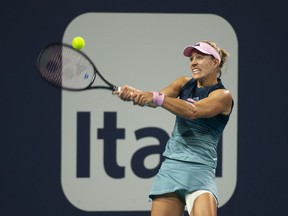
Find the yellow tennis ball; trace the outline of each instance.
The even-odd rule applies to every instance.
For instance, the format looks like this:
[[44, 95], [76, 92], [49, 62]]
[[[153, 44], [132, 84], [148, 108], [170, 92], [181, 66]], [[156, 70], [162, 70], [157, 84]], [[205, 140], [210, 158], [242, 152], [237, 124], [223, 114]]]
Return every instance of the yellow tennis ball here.
[[78, 50], [82, 49], [85, 45], [85, 40], [81, 37], [76, 37], [72, 40], [72, 44], [73, 48], [77, 49]]

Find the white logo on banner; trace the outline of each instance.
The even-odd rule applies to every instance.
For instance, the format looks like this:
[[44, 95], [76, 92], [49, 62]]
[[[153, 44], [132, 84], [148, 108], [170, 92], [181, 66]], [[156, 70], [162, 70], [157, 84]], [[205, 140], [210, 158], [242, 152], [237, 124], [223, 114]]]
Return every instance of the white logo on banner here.
[[[147, 199], [154, 176], [157, 171], [160, 161], [160, 153], [171, 133], [176, 117], [161, 108], [153, 109], [134, 106], [128, 102], [123, 102], [106, 90], [89, 90], [80, 92], [74, 92], [62, 91], [62, 127], [61, 178], [63, 190], [68, 200], [77, 208], [87, 211], [149, 211], [151, 203]], [[116, 85], [127, 84], [143, 90], [160, 90], [180, 75], [191, 75], [188, 58], [184, 57], [182, 53], [184, 47], [204, 39], [213, 40], [226, 49], [230, 54], [230, 58], [222, 76], [223, 83], [233, 94], [235, 102], [233, 113], [223, 135], [222, 166], [222, 176], [217, 178], [221, 208], [232, 196], [236, 186], [237, 174], [237, 124], [238, 68], [238, 43], [236, 35], [230, 24], [224, 18], [211, 14], [201, 14], [105, 13], [87, 13], [77, 17], [68, 25], [62, 41], [69, 44], [75, 36], [82, 36], [85, 40], [86, 44], [83, 50], [91, 59], [105, 78]]]

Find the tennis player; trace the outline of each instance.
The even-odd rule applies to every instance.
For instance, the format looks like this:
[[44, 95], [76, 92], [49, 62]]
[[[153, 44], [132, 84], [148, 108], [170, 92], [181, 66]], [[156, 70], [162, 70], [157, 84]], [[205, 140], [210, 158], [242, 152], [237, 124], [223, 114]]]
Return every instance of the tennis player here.
[[192, 77], [180, 77], [173, 81], [170, 85], [158, 92], [146, 92], [138, 90], [130, 86], [122, 86], [118, 96], [123, 100], [130, 101], [139, 106], [161, 107], [166, 110], [175, 115], [176, 119], [173, 132], [171, 137], [168, 141], [163, 155], [165, 158], [158, 173], [155, 178], [149, 197], [152, 201], [151, 216], [183, 216], [185, 209], [185, 205], [190, 216], [217, 216], [218, 197], [215, 179], [215, 171], [217, 164], [217, 145], [230, 116], [233, 106], [233, 99], [231, 93], [223, 85], [221, 79], [221, 70], [228, 57], [228, 53], [214, 42], [208, 41], [202, 41], [195, 44], [185, 47], [183, 54], [190, 59], [190, 66], [192, 73]]

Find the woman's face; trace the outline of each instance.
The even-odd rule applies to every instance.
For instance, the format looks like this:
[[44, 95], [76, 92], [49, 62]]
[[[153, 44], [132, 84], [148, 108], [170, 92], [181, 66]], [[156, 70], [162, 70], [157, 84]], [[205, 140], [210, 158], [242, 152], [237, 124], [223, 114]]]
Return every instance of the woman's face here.
[[190, 67], [192, 71], [192, 77], [197, 80], [202, 80], [217, 75], [217, 64], [218, 60], [214, 59], [211, 55], [204, 54], [200, 52], [197, 50], [193, 50], [191, 54], [190, 61]]

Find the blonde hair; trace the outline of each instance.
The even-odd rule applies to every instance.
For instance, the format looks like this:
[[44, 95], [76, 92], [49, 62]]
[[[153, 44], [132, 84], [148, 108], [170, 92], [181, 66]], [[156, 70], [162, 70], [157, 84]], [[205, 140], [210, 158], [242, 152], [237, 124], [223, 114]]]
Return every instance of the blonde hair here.
[[203, 40], [202, 42], [208, 43], [210, 45], [218, 52], [221, 58], [221, 61], [219, 66], [220, 70], [219, 72], [219, 76], [220, 78], [222, 73], [221, 69], [229, 56], [229, 53], [225, 50], [224, 49], [219, 47], [215, 42], [207, 40]]

